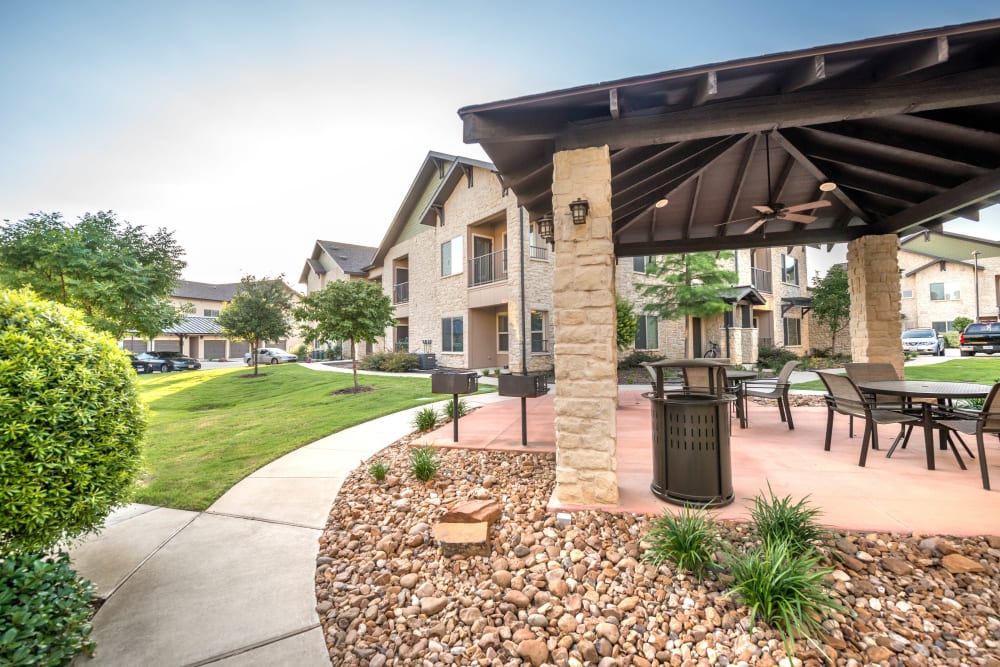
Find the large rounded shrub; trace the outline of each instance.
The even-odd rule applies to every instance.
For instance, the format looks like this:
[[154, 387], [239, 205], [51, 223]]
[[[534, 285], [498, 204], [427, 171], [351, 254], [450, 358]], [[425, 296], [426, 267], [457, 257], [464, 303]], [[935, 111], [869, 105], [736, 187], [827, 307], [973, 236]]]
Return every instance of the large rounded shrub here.
[[112, 509], [125, 503], [140, 467], [140, 446], [146, 423], [129, 360], [110, 338], [95, 332], [86, 325], [77, 311], [36, 298], [29, 290], [12, 291], [0, 290], [0, 551], [46, 550], [63, 538], [73, 538], [98, 529]]

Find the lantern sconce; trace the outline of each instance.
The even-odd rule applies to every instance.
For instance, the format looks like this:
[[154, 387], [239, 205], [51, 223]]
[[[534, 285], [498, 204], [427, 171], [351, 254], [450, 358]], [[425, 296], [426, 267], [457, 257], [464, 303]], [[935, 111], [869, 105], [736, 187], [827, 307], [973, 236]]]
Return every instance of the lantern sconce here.
[[579, 198], [569, 204], [572, 215], [573, 223], [577, 225], [585, 223], [589, 209], [589, 201]]
[[536, 224], [539, 236], [545, 241], [554, 247], [554, 224], [552, 214], [545, 214], [536, 220]]

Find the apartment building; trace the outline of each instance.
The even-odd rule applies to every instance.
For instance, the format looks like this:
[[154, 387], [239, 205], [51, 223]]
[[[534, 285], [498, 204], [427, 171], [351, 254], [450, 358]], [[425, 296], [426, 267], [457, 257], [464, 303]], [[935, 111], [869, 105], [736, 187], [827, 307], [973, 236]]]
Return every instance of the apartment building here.
[[[435, 353], [438, 366], [452, 368], [509, 368], [514, 371], [546, 371], [552, 368], [552, 292], [553, 264], [550, 249], [490, 163], [431, 151], [425, 158], [379, 246], [373, 251], [368, 264], [337, 277], [379, 281], [392, 299], [397, 325], [386, 332], [381, 349]], [[805, 255], [803, 248], [738, 250], [727, 267], [737, 272], [740, 285], [724, 295], [733, 305], [732, 311], [716, 318], [664, 323], [646, 313], [638, 285], [654, 279], [646, 274], [647, 257], [619, 258], [616, 271], [617, 291], [634, 304], [641, 323], [635, 348], [670, 356], [700, 356], [710, 341], [718, 344], [722, 352], [738, 362], [753, 362], [760, 344], [784, 345], [799, 353], [808, 347], [808, 321], [803, 318], [803, 304], [807, 303]], [[299, 279], [311, 293], [331, 278], [331, 263], [322, 258], [338, 256], [330, 247], [363, 248], [319, 240]]]

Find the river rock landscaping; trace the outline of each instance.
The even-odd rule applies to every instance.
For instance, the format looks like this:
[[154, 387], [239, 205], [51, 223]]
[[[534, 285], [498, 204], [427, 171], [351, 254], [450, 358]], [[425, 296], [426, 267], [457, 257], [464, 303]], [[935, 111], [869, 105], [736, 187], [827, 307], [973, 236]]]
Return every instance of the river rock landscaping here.
[[[333, 665], [558, 665], [716, 667], [789, 665], [779, 632], [750, 622], [749, 611], [729, 589], [730, 578], [724, 570], [700, 583], [667, 563], [656, 568], [641, 561], [650, 522], [647, 516], [590, 511], [556, 515], [545, 510], [554, 485], [554, 455], [440, 449], [440, 469], [430, 482], [417, 481], [408, 470], [408, 442], [404, 439], [363, 464], [343, 484], [321, 539], [316, 574], [317, 608]], [[823, 622], [827, 634], [813, 643], [800, 638], [795, 647], [794, 665], [1000, 666], [1000, 536], [956, 537], [834, 531], [820, 549], [824, 565], [832, 569], [828, 582], [845, 611]], [[451, 506], [471, 499], [494, 499], [504, 508], [500, 519], [491, 525], [489, 557], [443, 557], [432, 536], [433, 526]], [[723, 523], [724, 537], [733, 544], [751, 544], [755, 539], [751, 524]], [[387, 478], [378, 482], [367, 470], [376, 458], [388, 464]]]

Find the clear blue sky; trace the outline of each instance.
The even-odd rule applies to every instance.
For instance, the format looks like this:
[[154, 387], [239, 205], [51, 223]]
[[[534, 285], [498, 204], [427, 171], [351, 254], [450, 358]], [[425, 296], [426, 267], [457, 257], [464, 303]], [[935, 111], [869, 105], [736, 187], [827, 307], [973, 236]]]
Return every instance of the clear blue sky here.
[[[0, 0], [0, 219], [19, 219], [34, 211], [60, 211], [72, 219], [85, 212], [111, 209], [133, 224], [172, 229], [187, 252], [185, 278], [210, 282], [237, 281], [244, 273], [273, 276], [283, 273], [294, 284], [315, 238], [377, 246], [428, 150], [485, 158], [478, 146], [462, 144], [458, 107], [538, 92], [702, 64], [1000, 16], [997, 0], [936, 2], [557, 2], [276, 2], [215, 0], [154, 2]], [[998, 216], [989, 237], [1000, 238]]]

